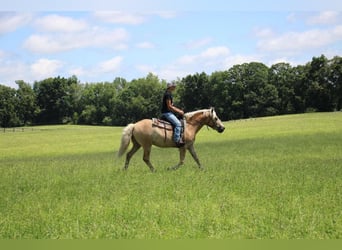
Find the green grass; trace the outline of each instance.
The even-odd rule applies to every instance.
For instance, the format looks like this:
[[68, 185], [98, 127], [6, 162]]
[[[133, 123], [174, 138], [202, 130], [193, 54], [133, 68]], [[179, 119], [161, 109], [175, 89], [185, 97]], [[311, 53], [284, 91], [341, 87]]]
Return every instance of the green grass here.
[[158, 172], [151, 173], [143, 161], [141, 150], [133, 158], [127, 172], [122, 171], [124, 159], [116, 159], [122, 128], [79, 126], [50, 126], [34, 127], [32, 131], [0, 133], [0, 238], [5, 239], [77, 239], [87, 238], [154, 239], [222, 238], [237, 239], [255, 238], [268, 239], [333, 239], [342, 238], [342, 112], [282, 116], [227, 122], [224, 134], [203, 128], [198, 135], [195, 147], [206, 171], [199, 171], [189, 153], [186, 158], [185, 165], [177, 171], [166, 171], [167, 167], [174, 165], [178, 160], [178, 150], [153, 148], [151, 160]]

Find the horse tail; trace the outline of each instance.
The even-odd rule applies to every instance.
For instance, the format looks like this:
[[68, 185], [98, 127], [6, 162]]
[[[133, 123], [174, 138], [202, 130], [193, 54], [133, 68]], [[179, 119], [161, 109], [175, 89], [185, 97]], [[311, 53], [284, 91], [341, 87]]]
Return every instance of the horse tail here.
[[130, 143], [131, 138], [133, 133], [134, 128], [134, 124], [129, 124], [124, 128], [121, 139], [121, 143], [120, 148], [118, 152], [118, 157], [120, 157], [124, 154], [128, 147]]

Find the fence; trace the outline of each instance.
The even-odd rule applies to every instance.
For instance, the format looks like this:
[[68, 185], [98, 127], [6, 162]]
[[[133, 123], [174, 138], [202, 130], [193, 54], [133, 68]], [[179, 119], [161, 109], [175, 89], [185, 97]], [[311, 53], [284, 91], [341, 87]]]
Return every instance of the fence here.
[[3, 133], [14, 132], [21, 132], [30, 131], [34, 131], [34, 128], [26, 127], [15, 127], [11, 128], [1, 128], [1, 130]]

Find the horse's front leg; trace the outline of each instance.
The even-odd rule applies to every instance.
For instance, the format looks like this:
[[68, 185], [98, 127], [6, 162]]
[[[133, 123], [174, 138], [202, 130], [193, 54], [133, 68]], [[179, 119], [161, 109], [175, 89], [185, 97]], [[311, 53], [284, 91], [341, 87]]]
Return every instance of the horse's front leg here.
[[178, 164], [172, 167], [168, 168], [168, 170], [176, 170], [185, 163], [184, 162], [184, 161], [186, 153], [186, 149], [187, 148], [183, 147], [179, 149], [180, 155], [180, 160]]
[[193, 144], [188, 147], [190, 148], [188, 148], [193, 158], [197, 164], [200, 169], [204, 169], [203, 168], [199, 160], [195, 150]]

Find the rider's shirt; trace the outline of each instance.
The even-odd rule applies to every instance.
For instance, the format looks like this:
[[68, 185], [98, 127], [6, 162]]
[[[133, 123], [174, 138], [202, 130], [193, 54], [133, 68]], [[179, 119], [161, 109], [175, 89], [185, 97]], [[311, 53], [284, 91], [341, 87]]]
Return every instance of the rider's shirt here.
[[162, 108], [161, 112], [163, 113], [172, 112], [172, 111], [168, 109], [167, 104], [167, 100], [171, 100], [171, 104], [173, 104], [173, 97], [171, 93], [172, 92], [166, 91], [164, 94], [163, 99]]

